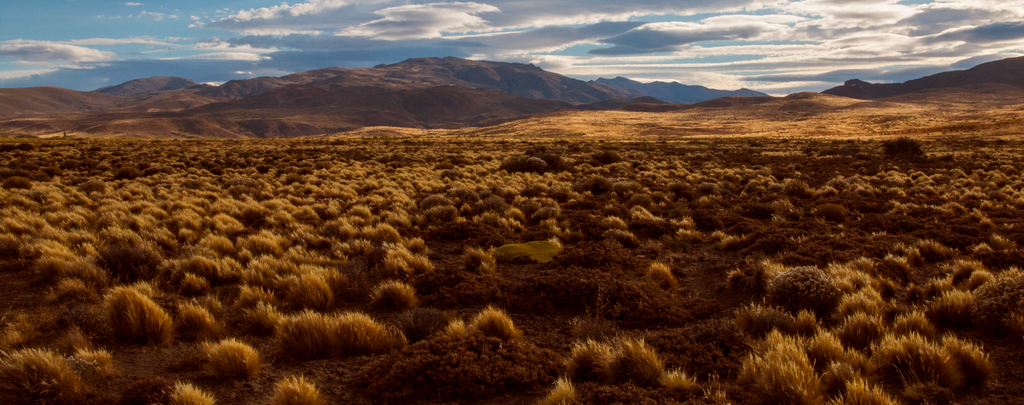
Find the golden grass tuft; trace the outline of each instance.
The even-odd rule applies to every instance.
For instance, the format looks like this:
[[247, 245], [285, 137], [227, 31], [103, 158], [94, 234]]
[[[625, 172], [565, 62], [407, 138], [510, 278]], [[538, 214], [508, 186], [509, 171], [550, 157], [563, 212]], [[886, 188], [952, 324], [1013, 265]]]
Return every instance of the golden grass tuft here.
[[938, 333], [935, 327], [924, 313], [919, 311], [915, 311], [898, 315], [892, 324], [891, 333], [897, 336], [904, 336], [915, 333], [929, 340], [934, 340], [938, 337]]
[[887, 335], [872, 346], [872, 352], [871, 363], [873, 376], [885, 382], [909, 384], [920, 383], [932, 383], [942, 387], [955, 390], [963, 385], [963, 377], [959, 370], [955, 361], [938, 346], [930, 342], [922, 336], [914, 333], [902, 336]]
[[522, 337], [522, 332], [515, 328], [514, 324], [510, 317], [503, 311], [491, 306], [480, 311], [470, 322], [468, 326], [471, 330], [479, 331], [486, 336], [495, 337], [506, 341], [518, 339]]
[[216, 343], [203, 343], [201, 347], [208, 359], [207, 368], [212, 374], [220, 378], [249, 380], [258, 375], [262, 367], [262, 361], [258, 351], [249, 345], [229, 337]]
[[241, 285], [239, 288], [239, 293], [234, 304], [237, 308], [246, 309], [252, 308], [261, 303], [276, 305], [277, 301], [276, 297], [273, 291], [260, 286]]
[[647, 272], [647, 278], [664, 290], [671, 291], [675, 291], [678, 287], [678, 282], [676, 278], [673, 274], [669, 266], [660, 262], [653, 262], [650, 266]]
[[371, 304], [374, 308], [386, 311], [403, 311], [414, 308], [418, 305], [418, 301], [415, 288], [403, 282], [391, 280], [383, 282], [375, 287], [370, 294]]
[[463, 253], [462, 258], [464, 268], [468, 271], [480, 274], [489, 274], [494, 273], [497, 267], [497, 262], [495, 257], [492, 252], [481, 248], [471, 247], [466, 247]]
[[741, 308], [736, 311], [734, 320], [737, 326], [748, 335], [759, 338], [775, 330], [778, 330], [786, 332], [790, 331], [794, 320], [792, 316], [780, 308], [752, 303]]
[[211, 288], [209, 281], [204, 277], [191, 273], [184, 273], [179, 284], [178, 291], [180, 294], [188, 296], [193, 296], [206, 294]]
[[823, 371], [833, 363], [838, 362], [847, 362], [849, 356], [847, 350], [837, 336], [826, 330], [822, 330], [813, 336], [807, 339], [804, 345], [804, 349], [812, 365], [819, 371]]
[[661, 386], [672, 391], [683, 392], [688, 392], [700, 388], [695, 378], [687, 375], [683, 370], [672, 370], [663, 374], [659, 381]]
[[793, 320], [793, 321], [790, 325], [790, 331], [795, 334], [801, 336], [813, 336], [819, 329], [819, 321], [813, 312], [806, 310], [801, 310]]
[[145, 293], [144, 288], [132, 286], [120, 286], [111, 289], [105, 297], [105, 304], [106, 312], [111, 327], [119, 337], [130, 340], [163, 343], [169, 342], [172, 337], [174, 325], [170, 316]]
[[824, 372], [821, 374], [820, 383], [824, 396], [832, 398], [841, 397], [846, 390], [848, 383], [862, 377], [856, 367], [846, 362], [836, 362], [828, 365]]
[[408, 342], [401, 332], [377, 322], [365, 314], [350, 312], [334, 315], [326, 315], [308, 310], [285, 317], [278, 326], [275, 332], [279, 352], [301, 359], [327, 358], [332, 357], [381, 353], [404, 347]]
[[664, 364], [656, 351], [641, 339], [622, 339], [614, 349], [607, 364], [607, 375], [613, 383], [630, 383], [641, 386], [657, 386], [665, 372]]
[[598, 381], [606, 378], [607, 374], [607, 367], [612, 355], [612, 350], [609, 345], [589, 339], [581, 343], [574, 344], [570, 356], [566, 362], [567, 367], [566, 376], [570, 382], [575, 382]]
[[212, 313], [205, 307], [196, 302], [185, 302], [179, 304], [177, 308], [178, 312], [177, 332], [179, 336], [196, 340], [201, 340], [214, 339], [220, 336], [223, 332], [223, 328]]
[[216, 403], [214, 396], [200, 389], [189, 383], [179, 382], [175, 383], [173, 390], [170, 395], [169, 405], [215, 405]]
[[1015, 312], [1007, 315], [1004, 321], [1007, 326], [1007, 329], [1011, 336], [1015, 336], [1024, 339], [1024, 311], [1018, 310]]
[[325, 402], [316, 386], [301, 376], [296, 377], [292, 376], [279, 380], [275, 386], [274, 393], [271, 401], [271, 405], [323, 405]]
[[862, 313], [856, 313], [843, 320], [842, 324], [838, 327], [837, 334], [844, 346], [850, 347], [859, 350], [863, 350], [867, 348], [874, 342], [884, 336], [886, 332], [886, 325], [882, 317], [869, 315]]
[[848, 294], [843, 296], [840, 301], [836, 311], [836, 316], [842, 320], [856, 313], [863, 313], [869, 315], [880, 315], [885, 307], [885, 303], [881, 296], [872, 288], [865, 288], [853, 294]]
[[555, 385], [552, 389], [546, 396], [536, 403], [536, 405], [571, 405], [577, 403], [577, 397], [578, 395], [572, 381], [560, 377], [555, 383]]
[[869, 384], [868, 381], [862, 378], [855, 378], [847, 383], [842, 397], [833, 402], [834, 404], [865, 405], [898, 405], [901, 403], [888, 394], [880, 387], [876, 385]]
[[991, 376], [993, 371], [991, 362], [980, 346], [964, 340], [959, 339], [952, 335], [946, 335], [941, 339], [942, 350], [947, 356], [953, 360], [963, 377], [963, 381], [965, 385], [970, 387], [981, 386], [985, 384]]
[[286, 279], [288, 302], [294, 307], [298, 309], [315, 309], [324, 311], [330, 308], [334, 301], [334, 294], [330, 284], [323, 273], [319, 271], [315, 271], [297, 276], [293, 276]]
[[264, 336], [272, 334], [284, 318], [274, 305], [266, 303], [261, 301], [256, 303], [252, 308], [248, 308], [243, 310], [241, 322], [245, 332], [249, 334]]
[[822, 400], [822, 388], [818, 377], [808, 357], [796, 339], [785, 337], [776, 331], [769, 334], [763, 347], [748, 356], [743, 362], [738, 381], [742, 385], [749, 386], [760, 398], [762, 403], [767, 404], [818, 405]]
[[81, 397], [84, 389], [83, 382], [65, 358], [47, 350], [35, 349], [26, 349], [0, 355], [0, 401], [16, 405], [29, 404], [76, 404]]
[[972, 291], [952, 290], [943, 293], [937, 298], [927, 303], [926, 316], [939, 327], [948, 328], [965, 328], [972, 324], [972, 309], [974, 302], [974, 295]]

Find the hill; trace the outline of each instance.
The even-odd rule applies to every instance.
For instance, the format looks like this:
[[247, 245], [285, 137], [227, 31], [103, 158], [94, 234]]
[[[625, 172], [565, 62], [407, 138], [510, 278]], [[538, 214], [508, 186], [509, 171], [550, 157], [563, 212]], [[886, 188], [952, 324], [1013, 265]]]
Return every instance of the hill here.
[[767, 94], [747, 89], [742, 89], [733, 91], [712, 89], [702, 86], [681, 84], [677, 82], [662, 82], [642, 83], [622, 77], [617, 77], [613, 79], [598, 78], [595, 82], [616, 87], [635, 90], [647, 95], [669, 103], [678, 104], [696, 103], [722, 97], [765, 97]]
[[188, 79], [179, 77], [152, 77], [150, 78], [138, 79], [129, 81], [115, 86], [109, 86], [94, 90], [94, 92], [112, 95], [130, 97], [140, 96], [158, 92], [178, 90], [192, 88], [201, 84]]
[[404, 88], [425, 88], [450, 85], [487, 90], [497, 90], [522, 97], [585, 104], [608, 100], [640, 97], [644, 95], [640, 91], [619, 88], [601, 83], [586, 82], [546, 71], [536, 66], [525, 64], [469, 60], [451, 57], [441, 58], [419, 58], [388, 65], [379, 65], [372, 68], [329, 68], [298, 73], [281, 77], [269, 77], [232, 81], [217, 87], [206, 88], [199, 92], [200, 96], [234, 99], [248, 97], [291, 85], [305, 85], [328, 88], [374, 87], [387, 89]]
[[856, 79], [846, 81], [843, 86], [835, 87], [821, 92], [827, 94], [869, 100], [895, 96], [927, 90], [961, 87], [971, 87], [989, 84], [1020, 87], [1024, 87], [1024, 57], [1017, 57], [984, 63], [967, 70], [945, 72], [901, 83], [885, 83], [881, 84], [871, 83]]
[[83, 92], [54, 87], [35, 87], [33, 88], [12, 88], [0, 89], [0, 118], [36, 115], [89, 112], [113, 108], [129, 101], [130, 99], [106, 94], [90, 92]]

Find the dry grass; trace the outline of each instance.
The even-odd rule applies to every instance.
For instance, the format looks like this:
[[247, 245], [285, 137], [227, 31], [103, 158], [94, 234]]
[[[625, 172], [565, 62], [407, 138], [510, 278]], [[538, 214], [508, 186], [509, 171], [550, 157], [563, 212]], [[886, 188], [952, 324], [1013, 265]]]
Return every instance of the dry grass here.
[[279, 312], [275, 306], [262, 302], [258, 302], [254, 307], [243, 310], [242, 317], [242, 322], [243, 328], [247, 333], [262, 336], [268, 335], [273, 333], [284, 318], [284, 315]]
[[607, 368], [612, 356], [612, 350], [609, 345], [591, 340], [588, 340], [581, 343], [577, 343], [573, 345], [570, 357], [566, 361], [567, 365], [566, 378], [572, 382], [600, 381], [606, 378], [608, 373]]
[[223, 326], [207, 308], [196, 302], [185, 302], [178, 305], [178, 311], [177, 332], [179, 336], [195, 340], [202, 340], [215, 339], [223, 334]]
[[6, 403], [21, 405], [35, 404], [52, 405], [73, 404], [80, 400], [85, 388], [81, 379], [65, 358], [47, 350], [33, 349], [26, 349], [0, 355], [0, 399]]
[[970, 326], [972, 322], [972, 309], [974, 302], [974, 294], [970, 291], [951, 290], [943, 293], [942, 295], [928, 303], [926, 312], [926, 316], [939, 327], [948, 328], [964, 328]]
[[934, 340], [938, 337], [938, 333], [935, 327], [924, 313], [917, 311], [898, 315], [894, 321], [890, 332], [896, 336], [905, 336], [911, 334], [917, 334], [929, 340]]
[[861, 378], [857, 378], [847, 383], [842, 398], [836, 401], [837, 404], [878, 405], [899, 405], [900, 402], [885, 392], [881, 387], [870, 384], [867, 380]]
[[377, 285], [372, 291], [370, 295], [371, 305], [378, 310], [389, 311], [405, 311], [416, 307], [419, 301], [417, 297], [415, 288], [405, 283], [398, 281], [390, 280]]
[[863, 350], [869, 347], [874, 342], [883, 337], [887, 330], [885, 322], [881, 317], [868, 315], [864, 313], [856, 313], [844, 319], [837, 331], [837, 335], [844, 345], [859, 350]]
[[819, 405], [822, 401], [822, 386], [811, 362], [799, 343], [794, 339], [786, 337], [777, 332], [773, 332], [768, 335], [762, 348], [747, 357], [743, 362], [738, 381], [753, 390], [764, 404], [778, 404]]
[[271, 400], [271, 405], [321, 405], [325, 403], [317, 387], [302, 376], [294, 377], [283, 378], [276, 383], [273, 396]]
[[621, 339], [612, 351], [610, 358], [605, 369], [609, 378], [613, 383], [630, 383], [640, 386], [654, 386], [660, 383], [665, 371], [664, 363], [654, 349], [646, 344], [643, 339]]
[[942, 350], [947, 356], [953, 360], [963, 377], [963, 381], [965, 385], [971, 387], [984, 385], [992, 375], [993, 371], [993, 367], [987, 356], [980, 346], [957, 338], [951, 335], [947, 335], [942, 338]]
[[577, 393], [572, 381], [565, 379], [558, 379], [550, 392], [535, 404], [538, 405], [571, 405], [577, 403]]
[[179, 382], [175, 383], [173, 390], [170, 395], [169, 405], [215, 405], [216, 402], [214, 396], [200, 389], [189, 383]]
[[678, 282], [676, 278], [673, 274], [669, 266], [660, 262], [653, 262], [648, 269], [647, 274], [647, 278], [662, 289], [669, 291], [675, 291], [678, 287]]
[[775, 330], [787, 332], [791, 329], [794, 319], [786, 312], [776, 307], [760, 305], [752, 303], [737, 310], [735, 314], [735, 322], [739, 328], [749, 335], [758, 338], [763, 336]]
[[506, 341], [518, 339], [522, 337], [522, 331], [518, 330], [509, 316], [503, 311], [494, 307], [489, 306], [478, 313], [470, 322], [468, 326], [471, 330], [478, 331], [486, 336], [496, 337]]
[[958, 389], [964, 384], [964, 379], [955, 361], [937, 345], [915, 333], [902, 336], [888, 335], [872, 346], [872, 352], [871, 363], [874, 376], [886, 382], [907, 384], [922, 383], [932, 383], [948, 389]]
[[494, 273], [497, 267], [497, 262], [492, 252], [481, 248], [467, 246], [464, 251], [462, 256], [463, 264], [466, 270], [477, 273], [484, 274]]
[[138, 287], [113, 287], [108, 293], [105, 298], [106, 313], [111, 327], [118, 336], [125, 339], [158, 343], [165, 343], [171, 340], [174, 326], [171, 317], [147, 295], [140, 292]]
[[285, 317], [278, 326], [275, 332], [275, 338], [280, 352], [300, 359], [326, 358], [331, 357], [383, 353], [405, 346], [407, 342], [401, 332], [386, 326], [361, 313], [349, 312], [336, 315], [326, 315], [306, 310], [295, 315]]
[[205, 342], [200, 346], [207, 357], [207, 369], [214, 375], [221, 378], [248, 380], [258, 375], [262, 368], [262, 361], [260, 355], [252, 346], [234, 339], [230, 338], [214, 343]]

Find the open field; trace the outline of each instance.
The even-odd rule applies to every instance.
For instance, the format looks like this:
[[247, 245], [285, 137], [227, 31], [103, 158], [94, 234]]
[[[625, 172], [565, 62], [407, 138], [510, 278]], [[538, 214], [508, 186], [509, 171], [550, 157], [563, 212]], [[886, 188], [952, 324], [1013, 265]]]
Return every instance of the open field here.
[[[976, 404], [1024, 403], [1024, 207], [1019, 109], [1012, 107], [937, 117], [920, 103], [877, 114], [837, 97], [820, 96], [734, 110], [735, 120], [710, 111], [558, 113], [492, 127], [443, 130], [367, 128], [348, 136], [283, 140], [3, 140], [0, 149], [0, 399], [15, 404], [231, 404], [408, 403], [535, 404], [825, 404], [829, 403]], [[786, 117], [840, 99], [843, 120], [828, 121], [829, 113]], [[893, 134], [913, 134], [934, 140], [891, 142]], [[779, 120], [751, 120], [739, 111], [765, 116], [779, 113]]]

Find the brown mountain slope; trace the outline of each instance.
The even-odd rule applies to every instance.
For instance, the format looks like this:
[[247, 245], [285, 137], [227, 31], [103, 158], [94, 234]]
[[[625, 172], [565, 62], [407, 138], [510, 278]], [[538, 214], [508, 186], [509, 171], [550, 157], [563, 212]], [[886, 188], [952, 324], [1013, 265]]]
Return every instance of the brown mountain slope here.
[[901, 95], [925, 90], [993, 84], [1009, 86], [1024, 87], [1024, 57], [1016, 57], [985, 63], [966, 70], [945, 72], [901, 83], [876, 84], [862, 81], [858, 79], [848, 80], [844, 85], [823, 91], [822, 93], [840, 96], [862, 99], [876, 99]]
[[96, 111], [115, 107], [128, 101], [130, 99], [100, 93], [82, 92], [54, 87], [37, 87], [33, 88], [14, 88], [0, 89], [0, 118], [36, 115]]
[[544, 99], [583, 104], [606, 100], [642, 97], [642, 93], [594, 82], [585, 82], [549, 72], [535, 66], [524, 64], [468, 60], [451, 57], [410, 59], [396, 64], [354, 69], [330, 68], [298, 73], [277, 78], [266, 77], [228, 82], [221, 86], [204, 89], [197, 94], [204, 96], [235, 99], [260, 94], [290, 85], [308, 85], [327, 88], [338, 87], [377, 87], [390, 89], [399, 88], [425, 88], [449, 85], [489, 90], [498, 90], [528, 98]]
[[110, 86], [101, 88], [93, 91], [100, 93], [112, 95], [131, 97], [145, 95], [158, 92], [178, 90], [190, 88], [201, 85], [189, 79], [178, 77], [151, 77], [148, 78], [132, 80], [115, 86]]

